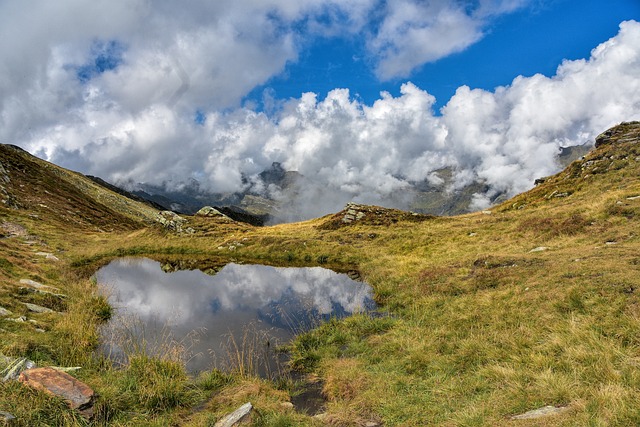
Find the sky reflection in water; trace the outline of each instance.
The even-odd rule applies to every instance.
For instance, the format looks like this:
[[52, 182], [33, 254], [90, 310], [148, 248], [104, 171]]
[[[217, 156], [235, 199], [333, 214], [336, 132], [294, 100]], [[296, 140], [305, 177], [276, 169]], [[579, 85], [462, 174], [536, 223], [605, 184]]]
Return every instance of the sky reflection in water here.
[[[139, 258], [127, 258], [114, 261], [96, 272], [97, 283], [108, 293], [110, 302], [116, 309], [116, 316], [109, 324], [118, 325], [124, 317], [134, 317], [139, 321], [138, 330], [143, 330], [146, 340], [152, 342], [169, 330], [177, 342], [197, 330], [197, 341], [191, 349], [193, 356], [187, 366], [191, 371], [211, 368], [215, 363], [221, 368], [228, 353], [227, 344], [231, 333], [239, 341], [247, 327], [267, 332], [273, 344], [286, 342], [296, 333], [317, 325], [320, 320], [333, 316], [341, 317], [356, 312], [372, 310], [375, 306], [371, 289], [367, 284], [351, 280], [347, 275], [320, 268], [277, 268], [268, 266], [228, 264], [213, 277], [198, 270], [163, 273], [160, 262]], [[104, 339], [109, 340], [107, 330]]]

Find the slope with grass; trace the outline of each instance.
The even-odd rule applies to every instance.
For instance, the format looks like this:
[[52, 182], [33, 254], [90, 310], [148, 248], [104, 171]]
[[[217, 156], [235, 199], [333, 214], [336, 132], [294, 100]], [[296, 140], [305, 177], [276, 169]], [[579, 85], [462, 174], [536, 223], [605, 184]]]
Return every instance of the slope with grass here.
[[[638, 221], [640, 214], [640, 123], [625, 123], [599, 136], [596, 149], [531, 190], [485, 212], [445, 218], [413, 215], [377, 207], [350, 206], [343, 212], [306, 222], [259, 228], [221, 218], [188, 217], [195, 234], [183, 235], [144, 223], [157, 213], [142, 206], [137, 215], [124, 198], [112, 204], [85, 188], [83, 177], [63, 170], [64, 183], [47, 187], [47, 178], [23, 179], [14, 172], [21, 169], [25, 176], [46, 176], [48, 164], [0, 158], [11, 180], [2, 184], [10, 206], [0, 210], [5, 237], [2, 241], [0, 305], [29, 320], [20, 324], [0, 317], [3, 338], [1, 352], [11, 357], [28, 357], [43, 365], [84, 365], [77, 375], [100, 393], [94, 425], [211, 425], [226, 412], [250, 400], [257, 407], [253, 425], [363, 425], [528, 426], [640, 425], [640, 294]], [[293, 381], [273, 383], [256, 379], [244, 371], [228, 374], [213, 371], [191, 379], [180, 362], [185, 355], [178, 343], [160, 357], [152, 358], [132, 349], [127, 366], [117, 369], [95, 353], [100, 323], [109, 316], [110, 308], [89, 278], [95, 269], [114, 258], [125, 255], [149, 256], [172, 265], [193, 268], [229, 261], [278, 265], [323, 265], [339, 270], [356, 270], [374, 289], [376, 298], [388, 315], [373, 317], [361, 315], [328, 323], [299, 337], [289, 348], [292, 366], [323, 383], [327, 411], [320, 419], [294, 412], [281, 405], [298, 391]], [[85, 422], [59, 402], [14, 383], [0, 384], [0, 411], [12, 412], [25, 425], [81, 425]], [[61, 301], [19, 290], [22, 277], [58, 288], [69, 296]], [[546, 405], [564, 409], [559, 414], [528, 421], [511, 417]], [[33, 301], [66, 314], [35, 314], [27, 312], [23, 303]], [[34, 255], [36, 251], [54, 253], [59, 262]]]

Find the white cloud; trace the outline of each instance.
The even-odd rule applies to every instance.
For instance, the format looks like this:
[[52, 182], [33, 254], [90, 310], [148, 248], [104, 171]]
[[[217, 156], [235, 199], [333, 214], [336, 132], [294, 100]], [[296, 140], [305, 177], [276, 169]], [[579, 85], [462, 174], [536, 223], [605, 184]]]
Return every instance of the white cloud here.
[[376, 73], [383, 80], [408, 76], [417, 67], [461, 51], [473, 44], [483, 37], [485, 27], [492, 17], [511, 12], [525, 5], [527, 0], [494, 0], [475, 2], [454, 2], [446, 0], [421, 1], [417, 0], [398, 0], [385, 3], [386, 10], [379, 28], [370, 38], [368, 48], [377, 61]]
[[[480, 38], [489, 19], [522, 6], [523, 1], [480, 1], [474, 9], [463, 8], [461, 2], [401, 0], [387, 3], [381, 13], [376, 0], [355, 0], [340, 2], [279, 0], [235, 2], [198, 1], [186, 9], [172, 2], [44, 2], [26, 6], [5, 1], [0, 7], [0, 73], [0, 141], [20, 145], [57, 163], [119, 183], [144, 182], [177, 186], [192, 177], [212, 191], [229, 192], [244, 189], [243, 176], [255, 176], [276, 161], [305, 175], [309, 187], [288, 205], [301, 216], [318, 215], [339, 209], [349, 200], [406, 207], [413, 181], [440, 182], [433, 172], [441, 167], [454, 167], [457, 187], [478, 179], [489, 185], [489, 193], [476, 195], [476, 207], [484, 206], [498, 191], [512, 195], [530, 187], [534, 179], [557, 171], [554, 158], [560, 146], [582, 144], [616, 122], [640, 118], [640, 23], [624, 22], [618, 35], [594, 49], [589, 59], [563, 62], [554, 76], [518, 76], [510, 85], [490, 91], [460, 87], [439, 114], [433, 111], [434, 97], [416, 85], [405, 82], [398, 97], [383, 93], [373, 105], [365, 105], [345, 89], [334, 89], [323, 99], [310, 92], [297, 99], [273, 101], [277, 108], [269, 115], [238, 107], [245, 93], [282, 71], [312, 34], [327, 36], [370, 29], [368, 20], [378, 12], [379, 25], [369, 32], [371, 51], [382, 54], [377, 71], [387, 78], [408, 72], [418, 65], [465, 46]], [[96, 42], [116, 40], [124, 47], [117, 66], [95, 73], [84, 83], [78, 79], [77, 68], [93, 64], [92, 49]], [[196, 110], [206, 117], [203, 123], [195, 122]], [[467, 30], [455, 29], [464, 22]]]

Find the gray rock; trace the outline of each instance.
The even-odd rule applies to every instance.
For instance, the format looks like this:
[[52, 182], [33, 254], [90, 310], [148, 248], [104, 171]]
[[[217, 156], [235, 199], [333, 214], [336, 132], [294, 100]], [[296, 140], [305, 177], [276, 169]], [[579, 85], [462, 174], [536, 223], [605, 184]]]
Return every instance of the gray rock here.
[[19, 287], [20, 291], [25, 292], [38, 293], [44, 295], [49, 295], [60, 298], [66, 298], [67, 296], [63, 294], [55, 293], [39, 289], [30, 288], [24, 287]]
[[0, 411], [0, 420], [2, 420], [6, 422], [16, 419], [12, 414], [8, 412]]
[[253, 408], [252, 404], [249, 402], [240, 407], [235, 411], [227, 415], [217, 422], [213, 427], [232, 427], [240, 425], [242, 423], [248, 422]]
[[44, 252], [36, 252], [35, 255], [44, 257], [49, 260], [55, 261], [59, 261], [59, 258], [54, 255], [50, 253]]
[[30, 303], [23, 303], [27, 308], [30, 311], [38, 313], [56, 313], [55, 311], [45, 307]]
[[216, 209], [210, 206], [206, 206], [198, 210], [195, 214], [196, 216], [213, 217], [219, 216], [222, 217], [226, 217], [226, 215], [225, 215]]
[[537, 247], [529, 251], [529, 253], [539, 252], [548, 250], [550, 248], [541, 246], [542, 247]]
[[41, 283], [34, 281], [30, 279], [20, 279], [20, 284], [26, 285], [31, 287], [35, 289], [40, 289], [52, 291], [59, 291], [59, 289], [57, 288], [41, 284]]
[[155, 219], [159, 223], [168, 230], [174, 231], [177, 233], [182, 233], [186, 231], [191, 234], [196, 231], [189, 227], [188, 230], [184, 230], [184, 226], [188, 221], [177, 214], [171, 211], [163, 211], [158, 213]]
[[3, 381], [16, 380], [18, 379], [20, 374], [25, 370], [31, 369], [36, 367], [36, 363], [32, 361], [25, 358], [21, 358], [17, 359], [9, 359], [11, 360], [8, 365], [4, 370], [0, 372], [1, 375], [4, 375]]
[[0, 306], [0, 316], [7, 316], [12, 314], [12, 312]]
[[515, 420], [519, 420], [534, 419], [560, 414], [565, 412], [569, 410], [569, 407], [564, 407], [546, 406], [541, 408], [535, 409], [519, 415], [512, 416], [511, 419]]

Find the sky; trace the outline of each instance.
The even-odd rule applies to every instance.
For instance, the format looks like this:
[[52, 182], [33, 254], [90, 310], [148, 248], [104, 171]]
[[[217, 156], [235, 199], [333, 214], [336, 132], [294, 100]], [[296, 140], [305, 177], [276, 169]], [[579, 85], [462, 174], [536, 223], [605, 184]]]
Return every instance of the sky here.
[[[234, 0], [175, 2], [161, 0], [29, 1], [0, 0], [0, 142], [15, 144], [46, 160], [132, 189], [140, 182], [178, 189], [193, 178], [210, 192], [236, 192], [253, 183], [255, 189], [293, 205], [304, 218], [337, 211], [348, 201], [403, 207], [414, 184], [425, 180], [453, 192], [474, 181], [486, 183], [486, 192], [474, 194], [472, 209], [486, 208], [497, 194], [513, 195], [531, 188], [535, 179], [559, 171], [556, 157], [561, 147], [592, 143], [596, 135], [621, 121], [640, 120], [640, 2], [636, 0]], [[275, 162], [303, 174], [309, 187], [293, 199], [276, 188], [260, 187], [256, 176]], [[454, 180], [445, 184], [437, 170], [452, 168]]]

